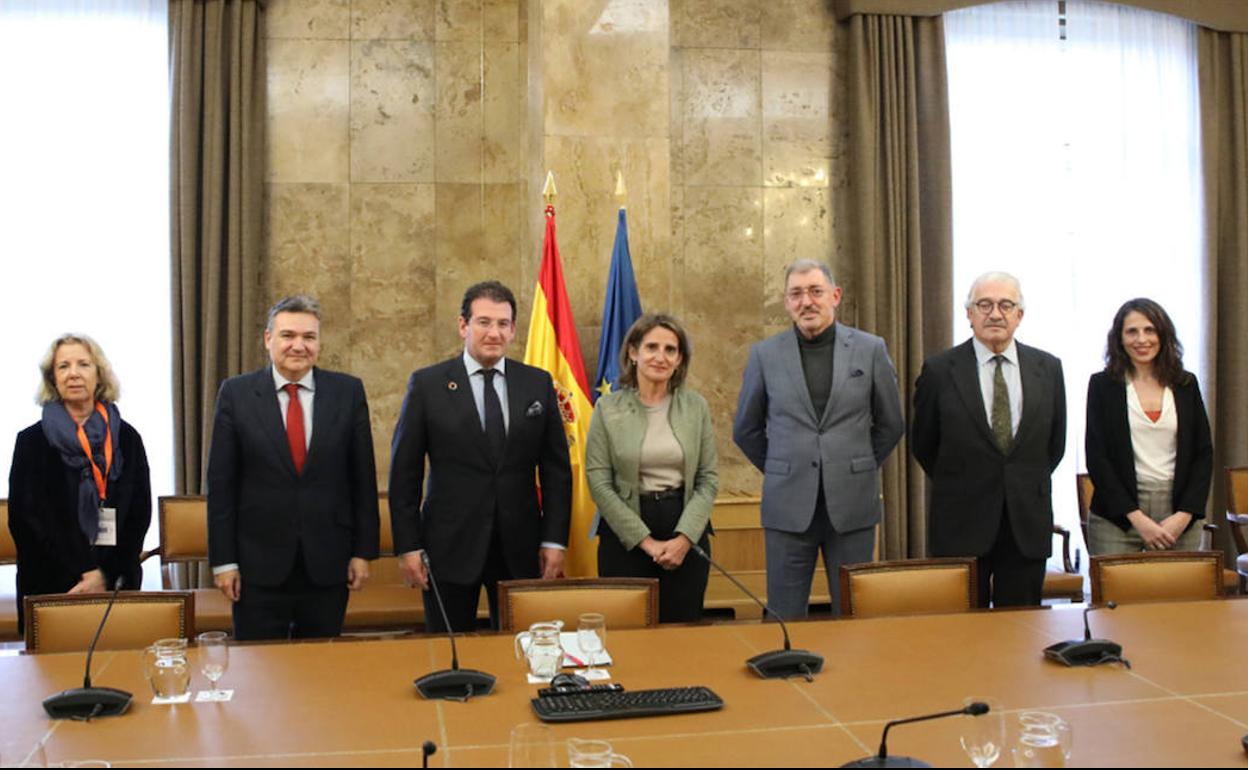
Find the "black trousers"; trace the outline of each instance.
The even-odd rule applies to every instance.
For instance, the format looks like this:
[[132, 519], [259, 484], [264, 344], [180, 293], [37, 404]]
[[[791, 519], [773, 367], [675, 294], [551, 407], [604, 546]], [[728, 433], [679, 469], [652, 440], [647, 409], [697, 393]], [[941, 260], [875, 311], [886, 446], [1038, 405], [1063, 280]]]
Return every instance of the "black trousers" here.
[[991, 550], [986, 554], [977, 558], [979, 607], [996, 607], [1040, 605], [1046, 568], [1046, 559], [1034, 559], [1024, 556], [1019, 549], [1011, 527], [1008, 512], [1003, 510], [997, 538]]
[[[604, 519], [599, 529], [598, 570], [601, 577], [639, 577], [659, 579], [660, 610], [659, 619], [661, 623], [698, 622], [701, 618], [710, 565], [691, 550], [680, 567], [674, 570], [667, 570], [657, 565], [639, 546], [627, 551]], [[644, 496], [641, 505], [641, 516], [654, 538], [664, 540], [675, 537], [675, 529], [683, 509], [683, 494], [657, 501]], [[697, 544], [709, 553], [710, 547], [708, 533], [704, 532]]]
[[304, 639], [334, 637], [341, 634], [348, 598], [345, 568], [342, 583], [329, 586], [314, 585], [308, 577], [301, 549], [297, 554], [291, 573], [279, 587], [268, 587], [249, 583], [243, 572], [240, 600], [233, 604], [232, 610], [235, 638], [240, 641], [283, 639]]
[[[498, 526], [493, 526], [490, 547], [481, 577], [470, 584], [439, 582], [438, 586], [452, 629], [456, 632], [471, 632], [476, 630], [478, 605], [482, 585], [486, 588], [491, 628], [497, 630], [500, 625], [497, 590], [497, 581], [536, 577], [536, 575], [513, 576], [506, 563], [498, 533]], [[427, 633], [445, 633], [447, 629], [432, 590], [426, 590], [422, 595], [425, 612], [425, 628]]]

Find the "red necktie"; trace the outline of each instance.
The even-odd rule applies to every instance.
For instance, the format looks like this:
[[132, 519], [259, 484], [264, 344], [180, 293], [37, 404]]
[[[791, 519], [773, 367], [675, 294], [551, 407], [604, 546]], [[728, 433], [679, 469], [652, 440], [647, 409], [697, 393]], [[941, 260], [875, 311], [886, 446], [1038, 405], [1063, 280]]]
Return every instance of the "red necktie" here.
[[303, 410], [298, 397], [299, 385], [295, 383], [288, 383], [284, 387], [290, 397], [286, 417], [287, 435], [293, 461], [297, 473], [301, 473], [306, 459], [306, 446]]

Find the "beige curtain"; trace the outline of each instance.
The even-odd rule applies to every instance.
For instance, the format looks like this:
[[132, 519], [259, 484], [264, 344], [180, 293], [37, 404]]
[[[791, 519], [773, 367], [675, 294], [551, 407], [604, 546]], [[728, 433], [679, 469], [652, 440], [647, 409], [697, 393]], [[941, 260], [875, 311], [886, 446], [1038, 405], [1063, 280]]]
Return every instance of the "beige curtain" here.
[[[941, 17], [857, 15], [848, 20], [850, 146], [852, 281], [858, 324], [886, 339], [897, 370], [908, 425], [914, 385], [924, 358], [951, 345], [952, 222], [949, 123], [943, 24]], [[926, 484], [923, 472], [910, 455], [907, 436], [898, 446], [883, 472], [885, 516], [881, 528], [881, 557], [889, 560], [925, 556], [927, 523]]]
[[171, 137], [171, 199], [176, 489], [179, 494], [197, 494], [203, 490], [204, 462], [217, 389], [224, 378], [259, 365], [261, 349], [257, 339], [260, 308], [258, 302], [262, 243], [265, 109], [264, 8], [259, 0], [171, 0], [169, 9], [172, 92]]
[[[1215, 475], [1211, 508], [1215, 521], [1222, 519], [1226, 497], [1222, 466], [1248, 464], [1248, 271], [1248, 34], [1220, 32], [1202, 28], [1199, 33], [1199, 72], [1209, 285], [1212, 289], [1208, 309], [1210, 369], [1212, 374], [1210, 411], [1215, 433]], [[1219, 545], [1231, 549], [1224, 520], [1220, 522]]]

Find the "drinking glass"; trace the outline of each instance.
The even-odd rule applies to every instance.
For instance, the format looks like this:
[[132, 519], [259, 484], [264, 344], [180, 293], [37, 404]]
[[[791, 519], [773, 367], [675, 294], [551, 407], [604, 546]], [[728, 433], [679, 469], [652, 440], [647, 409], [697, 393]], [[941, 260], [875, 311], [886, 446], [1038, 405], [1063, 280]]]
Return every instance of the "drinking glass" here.
[[509, 745], [508, 768], [552, 768], [556, 766], [554, 743], [550, 727], [540, 723], [521, 723], [511, 729]]
[[578, 645], [587, 655], [587, 679], [594, 672], [597, 654], [605, 649], [606, 637], [607, 632], [605, 622], [605, 617], [599, 613], [583, 613], [578, 617], [577, 637]]
[[963, 705], [968, 706], [976, 702], [986, 703], [989, 708], [988, 712], [982, 715], [961, 717], [961, 728], [960, 739], [962, 747], [977, 768], [988, 768], [1000, 758], [1005, 739], [1005, 723], [1000, 704], [996, 699], [989, 697], [975, 696], [963, 699]]
[[567, 740], [567, 746], [569, 758], [569, 766], [573, 768], [604, 768], [619, 767], [630, 768], [634, 766], [627, 756], [614, 752], [611, 744], [607, 741], [572, 738]]
[[1029, 711], [1020, 713], [1018, 718], [1019, 728], [1019, 737], [1012, 751], [1016, 767], [1064, 767], [1070, 759], [1073, 746], [1073, 735], [1069, 724], [1055, 714], [1035, 711]]
[[221, 694], [217, 684], [228, 668], [229, 662], [229, 654], [228, 637], [226, 633], [221, 631], [212, 631], [202, 633], [197, 636], [198, 654], [201, 673], [213, 685], [209, 697], [213, 700], [220, 700]]

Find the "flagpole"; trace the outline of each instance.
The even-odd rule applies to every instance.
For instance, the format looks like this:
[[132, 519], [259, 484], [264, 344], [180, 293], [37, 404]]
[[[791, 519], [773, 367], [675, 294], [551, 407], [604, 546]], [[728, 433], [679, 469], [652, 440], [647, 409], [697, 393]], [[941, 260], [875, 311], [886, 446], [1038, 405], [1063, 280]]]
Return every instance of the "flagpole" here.
[[617, 170], [616, 185], [614, 195], [620, 209], [626, 209], [627, 194], [622, 171]]

